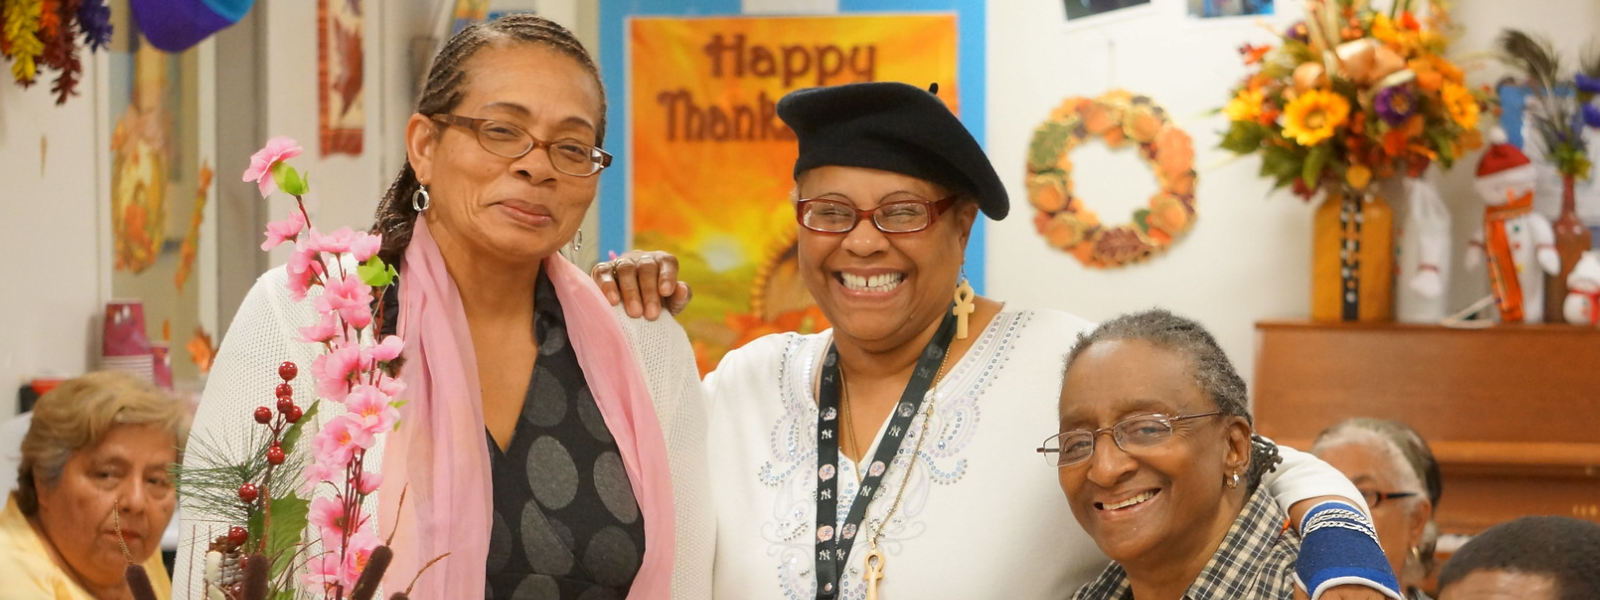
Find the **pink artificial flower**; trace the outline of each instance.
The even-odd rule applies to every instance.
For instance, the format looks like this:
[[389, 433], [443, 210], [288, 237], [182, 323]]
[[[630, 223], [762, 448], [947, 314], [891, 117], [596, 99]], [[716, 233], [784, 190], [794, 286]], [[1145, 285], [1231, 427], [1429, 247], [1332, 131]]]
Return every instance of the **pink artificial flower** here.
[[345, 405], [349, 415], [354, 415], [364, 430], [373, 435], [382, 434], [390, 430], [399, 419], [399, 411], [390, 405], [391, 399], [378, 388], [370, 385], [356, 385], [346, 398]]
[[316, 382], [317, 396], [336, 402], [343, 403], [349, 392], [350, 379], [362, 369], [361, 347], [354, 345], [348, 345], [337, 348], [314, 359], [311, 370]]
[[287, 264], [288, 283], [291, 299], [296, 302], [303, 301], [310, 288], [314, 276], [320, 276], [326, 272], [318, 253], [310, 248], [305, 239], [301, 239], [296, 242], [294, 251]]
[[366, 262], [381, 249], [382, 239], [382, 235], [373, 235], [365, 233], [358, 233], [355, 238], [350, 244], [350, 250], [355, 260], [362, 263]]
[[317, 486], [325, 482], [331, 482], [342, 473], [343, 467], [335, 468], [334, 466], [317, 462], [312, 462], [303, 469], [302, 476], [305, 482], [300, 490], [302, 494], [312, 494]]
[[[335, 550], [310, 558], [306, 565], [307, 573], [301, 577], [302, 583], [310, 590], [320, 590], [330, 594], [335, 587], [343, 584], [344, 564]], [[353, 586], [345, 585], [347, 590]]]
[[384, 394], [392, 398], [397, 398], [405, 391], [406, 387], [404, 383], [396, 378], [384, 376], [380, 376], [376, 385]]
[[313, 439], [313, 461], [341, 468], [349, 464], [353, 459], [356, 451], [370, 448], [375, 441], [374, 436], [363, 428], [357, 418], [348, 413], [331, 419]]
[[381, 472], [363, 471], [359, 476], [356, 483], [356, 489], [359, 494], [364, 495], [370, 494], [377, 490], [383, 481], [383, 477]]
[[335, 548], [346, 530], [347, 521], [342, 501], [337, 498], [318, 497], [313, 500], [307, 514], [308, 523], [317, 527], [320, 532], [325, 545], [331, 542]]
[[351, 251], [351, 247], [358, 235], [367, 235], [364, 233], [358, 234], [348, 227], [342, 227], [331, 234], [322, 235], [313, 229], [310, 241], [311, 246], [318, 251], [337, 254]]
[[380, 544], [380, 540], [373, 533], [362, 531], [351, 536], [344, 550], [344, 558], [345, 578], [353, 585], [359, 578], [366, 566], [374, 549]]
[[395, 335], [390, 335], [384, 338], [382, 342], [372, 347], [371, 351], [371, 355], [374, 360], [380, 362], [385, 362], [393, 360], [400, 355], [403, 349], [403, 339]]
[[320, 313], [327, 314], [335, 312], [349, 325], [357, 329], [363, 329], [372, 322], [371, 306], [372, 301], [371, 288], [353, 274], [337, 278], [329, 278], [324, 281], [324, 293], [316, 300], [316, 308]]
[[307, 224], [304, 213], [297, 208], [291, 212], [289, 218], [283, 221], [270, 222], [267, 224], [266, 241], [260, 246], [263, 251], [269, 250], [286, 241], [295, 239]]
[[319, 322], [311, 326], [299, 328], [299, 341], [310, 343], [323, 343], [338, 337], [341, 332], [338, 320], [334, 314], [325, 314]]
[[242, 181], [249, 182], [256, 182], [263, 198], [267, 197], [278, 188], [271, 171], [273, 164], [299, 156], [303, 150], [294, 139], [284, 136], [278, 136], [270, 139], [262, 149], [252, 155], [249, 166], [244, 173]]

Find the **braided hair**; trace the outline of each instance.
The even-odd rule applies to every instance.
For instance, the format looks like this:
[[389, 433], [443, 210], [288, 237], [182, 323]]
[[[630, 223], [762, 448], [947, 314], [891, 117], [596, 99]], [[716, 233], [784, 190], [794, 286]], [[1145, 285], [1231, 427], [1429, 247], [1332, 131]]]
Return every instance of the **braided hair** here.
[[[1079, 335], [1076, 343], [1065, 359], [1063, 378], [1079, 356], [1097, 341], [1134, 340], [1147, 342], [1188, 357], [1192, 364], [1192, 374], [1200, 390], [1211, 399], [1223, 415], [1240, 417], [1253, 426], [1253, 420], [1248, 409], [1246, 385], [1214, 337], [1198, 323], [1159, 308], [1120, 316]], [[1252, 434], [1250, 459], [1245, 476], [1248, 483], [1247, 493], [1254, 491], [1265, 474], [1274, 470], [1281, 459], [1275, 444]]]
[[[526, 14], [512, 14], [494, 20], [471, 25], [451, 37], [433, 61], [423, 91], [418, 99], [415, 112], [422, 115], [433, 115], [452, 111], [461, 103], [469, 73], [462, 65], [482, 48], [503, 43], [520, 43], [546, 47], [573, 59], [593, 77], [600, 92], [600, 117], [596, 133], [596, 145], [603, 145], [606, 125], [605, 118], [607, 107], [604, 89], [596, 64], [586, 49], [569, 30], [545, 18]], [[384, 236], [378, 255], [386, 264], [397, 264], [409, 243], [418, 213], [412, 206], [411, 197], [421, 186], [408, 159], [377, 207], [372, 233]]]

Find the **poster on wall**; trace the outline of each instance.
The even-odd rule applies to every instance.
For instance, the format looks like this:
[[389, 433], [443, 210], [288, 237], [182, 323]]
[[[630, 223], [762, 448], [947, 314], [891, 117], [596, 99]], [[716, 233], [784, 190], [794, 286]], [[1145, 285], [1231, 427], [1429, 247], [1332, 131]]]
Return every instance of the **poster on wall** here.
[[800, 88], [868, 81], [939, 82], [939, 97], [958, 114], [957, 17], [952, 13], [921, 13], [796, 17], [633, 18], [628, 23], [629, 120], [633, 233], [632, 247], [664, 250], [679, 256], [682, 279], [695, 285], [695, 299], [678, 319], [690, 335], [702, 373], [711, 370], [726, 351], [765, 334], [786, 331], [816, 332], [828, 326], [800, 280], [796, 263], [796, 227], [789, 199], [796, 150], [793, 133], [776, 116], [776, 103], [787, 92]]
[[318, 60], [319, 148], [323, 156], [340, 153], [358, 155], [362, 152], [365, 120], [363, 74], [363, 30], [360, 0], [318, 0]]
[[133, 370], [164, 385], [194, 381], [200, 373], [184, 351], [173, 353], [169, 343], [181, 346], [200, 326], [200, 287], [205, 284], [195, 273], [206, 201], [212, 177], [200, 147], [200, 102], [198, 50], [174, 54], [160, 51], [145, 39], [123, 4], [112, 4], [108, 60], [106, 120], [113, 125], [105, 145], [110, 169], [108, 196], [110, 236], [110, 297], [121, 307], [138, 307], [140, 318], [122, 322], [139, 330], [116, 336], [117, 320], [104, 321], [103, 352], [95, 367]]
[[1097, 16], [1125, 9], [1150, 5], [1151, 0], [1063, 0], [1068, 21]]
[[1192, 18], [1211, 18], [1245, 16], [1266, 15], [1274, 15], [1274, 6], [1275, 0], [1187, 0], [1187, 15]]

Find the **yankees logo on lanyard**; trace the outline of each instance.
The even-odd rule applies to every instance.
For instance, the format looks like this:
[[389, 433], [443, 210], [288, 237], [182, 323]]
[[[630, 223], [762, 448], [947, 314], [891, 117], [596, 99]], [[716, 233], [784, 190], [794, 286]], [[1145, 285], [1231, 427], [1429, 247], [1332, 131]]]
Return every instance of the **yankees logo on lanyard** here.
[[922, 352], [899, 402], [892, 410], [888, 429], [876, 452], [843, 524], [838, 523], [838, 487], [837, 466], [840, 452], [839, 415], [842, 381], [836, 348], [830, 344], [824, 361], [819, 383], [817, 436], [818, 460], [817, 486], [816, 599], [835, 600], [841, 592], [840, 576], [857, 535], [866, 535], [861, 526], [867, 509], [883, 478], [900, 447], [912, 420], [921, 409], [955, 333], [956, 318], [948, 312], [941, 325]]

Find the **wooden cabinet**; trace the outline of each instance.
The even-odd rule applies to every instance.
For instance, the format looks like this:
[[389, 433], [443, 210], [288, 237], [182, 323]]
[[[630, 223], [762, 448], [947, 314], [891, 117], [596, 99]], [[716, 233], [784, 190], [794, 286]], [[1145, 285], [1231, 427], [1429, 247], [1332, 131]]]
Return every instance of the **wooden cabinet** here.
[[1444, 533], [1472, 534], [1498, 523], [1529, 514], [1565, 515], [1600, 522], [1600, 329], [1545, 325], [1509, 325], [1477, 330], [1388, 323], [1372, 324], [1277, 321], [1257, 324], [1257, 360], [1253, 393], [1258, 430], [1279, 442], [1304, 450], [1320, 430], [1346, 417], [1367, 416], [1400, 420], [1413, 426], [1427, 439], [1441, 465], [1444, 480], [1437, 520]]

